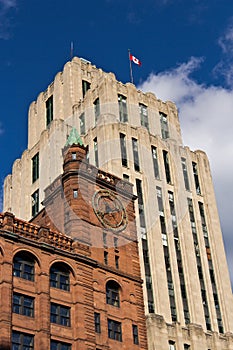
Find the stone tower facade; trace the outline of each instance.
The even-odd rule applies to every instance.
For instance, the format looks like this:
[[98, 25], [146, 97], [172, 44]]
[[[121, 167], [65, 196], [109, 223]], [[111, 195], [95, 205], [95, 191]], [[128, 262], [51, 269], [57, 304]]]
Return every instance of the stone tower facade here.
[[[180, 125], [176, 106], [171, 102], [159, 101], [154, 94], [141, 92], [131, 83], [123, 84], [116, 80], [114, 73], [106, 73], [85, 60], [76, 57], [65, 65], [63, 71], [58, 73], [45, 92], [39, 94], [38, 98], [30, 106], [28, 124], [28, 147], [20, 159], [16, 160], [12, 169], [12, 174], [5, 179], [4, 210], [12, 212], [18, 216], [28, 220], [37, 215], [43, 207], [44, 191], [62, 172], [62, 149], [72, 128], [76, 128], [84, 144], [88, 149], [88, 161], [104, 171], [109, 172], [132, 183], [134, 193], [138, 198], [135, 208], [142, 276], [144, 281], [144, 299], [150, 350], [212, 349], [232, 349], [233, 313], [232, 294], [208, 158], [202, 150], [192, 151], [182, 144]], [[58, 219], [54, 218], [53, 222], [59, 231], [63, 230]]]

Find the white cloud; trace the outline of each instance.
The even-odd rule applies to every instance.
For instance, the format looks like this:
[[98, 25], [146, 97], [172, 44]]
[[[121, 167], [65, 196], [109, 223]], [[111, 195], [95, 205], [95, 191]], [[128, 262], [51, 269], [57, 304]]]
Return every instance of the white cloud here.
[[[139, 86], [140, 90], [154, 92], [157, 97], [163, 100], [171, 100], [175, 102], [178, 107], [184, 143], [184, 145], [188, 145], [192, 150], [201, 149], [207, 153], [210, 161], [217, 199], [228, 256], [228, 263], [232, 262], [233, 244], [233, 236], [230, 231], [233, 226], [233, 161], [233, 119], [232, 115], [233, 107], [233, 89], [226, 89], [222, 87], [210, 86], [206, 86], [198, 83], [190, 77], [191, 73], [200, 66], [202, 59], [192, 57], [187, 63], [180, 64], [177, 68], [157, 74], [151, 74], [146, 81]], [[233, 269], [231, 274], [233, 282]]]
[[10, 15], [11, 11], [16, 9], [17, 7], [17, 0], [0, 0], [0, 39], [8, 39], [10, 35], [10, 29], [12, 25], [11, 21], [11, 17]]
[[223, 56], [219, 63], [217, 64], [214, 70], [214, 73], [218, 75], [222, 75], [225, 79], [226, 82], [228, 86], [233, 87], [233, 69], [232, 65], [233, 53], [233, 18], [231, 18], [230, 22], [225, 31], [223, 35], [219, 38], [218, 43], [222, 50], [222, 56]]

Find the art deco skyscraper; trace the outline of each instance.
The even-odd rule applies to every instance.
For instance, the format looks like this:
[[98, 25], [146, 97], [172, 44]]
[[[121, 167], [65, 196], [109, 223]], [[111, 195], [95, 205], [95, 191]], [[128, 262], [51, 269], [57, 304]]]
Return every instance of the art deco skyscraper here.
[[[29, 110], [28, 129], [28, 147], [20, 159], [15, 161], [12, 172], [5, 180], [4, 209], [26, 220], [36, 216], [43, 207], [44, 191], [62, 171], [62, 149], [72, 128], [76, 128], [83, 142], [89, 149], [89, 162], [106, 171], [130, 181], [134, 186], [134, 193], [138, 198], [136, 205], [136, 215], [141, 263], [141, 271], [144, 282], [144, 296], [149, 344], [150, 350], [212, 349], [233, 349], [233, 309], [232, 294], [208, 158], [203, 151], [192, 151], [183, 145], [177, 109], [173, 103], [158, 100], [154, 94], [138, 91], [132, 83], [123, 84], [116, 80], [114, 73], [105, 73], [86, 60], [75, 57], [72, 61], [67, 63], [44, 92], [40, 93], [36, 101], [32, 103]], [[61, 230], [55, 216], [51, 213], [55, 225]]]

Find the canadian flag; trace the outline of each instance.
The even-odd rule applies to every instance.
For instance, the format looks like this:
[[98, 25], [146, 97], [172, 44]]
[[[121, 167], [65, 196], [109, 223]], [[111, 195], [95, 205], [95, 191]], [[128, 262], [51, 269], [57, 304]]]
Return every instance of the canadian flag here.
[[130, 60], [134, 62], [136, 64], [140, 66], [142, 65], [141, 61], [131, 54], [130, 55]]

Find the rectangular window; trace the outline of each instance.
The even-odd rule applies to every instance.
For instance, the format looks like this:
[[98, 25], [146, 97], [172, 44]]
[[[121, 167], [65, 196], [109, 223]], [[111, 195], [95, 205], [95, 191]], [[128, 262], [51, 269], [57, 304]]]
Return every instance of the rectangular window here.
[[94, 315], [95, 331], [97, 333], [101, 333], [100, 317], [100, 313], [95, 312]]
[[167, 115], [161, 112], [159, 112], [160, 117], [160, 121], [161, 129], [162, 138], [165, 139], [169, 138], [169, 133], [168, 126]]
[[34, 348], [34, 336], [30, 334], [23, 333], [15, 331], [13, 331], [12, 334], [12, 350], [33, 350]]
[[151, 146], [151, 150], [153, 163], [154, 173], [155, 178], [159, 179], [159, 169], [158, 164], [157, 149], [155, 146]]
[[182, 157], [181, 159], [183, 174], [184, 179], [185, 189], [189, 191], [190, 189], [188, 175], [186, 163], [186, 159]]
[[111, 340], [112, 339], [119, 341], [122, 341], [122, 336], [121, 323], [113, 320], [112, 319], [108, 319], [108, 336]]
[[143, 197], [141, 181], [142, 180], [136, 179], [136, 185], [138, 201], [139, 215], [140, 223], [140, 227], [142, 228], [146, 228], [145, 219], [144, 208]]
[[119, 269], [119, 256], [116, 255], [115, 258], [115, 265], [116, 269]]
[[25, 295], [17, 294], [19, 293], [14, 293], [13, 296], [13, 313], [15, 313], [26, 316], [30, 317], [34, 317], [34, 298]]
[[[204, 237], [206, 237], [208, 240], [208, 232], [206, 222], [204, 210], [204, 206], [202, 202], [198, 202], [200, 215], [201, 217], [202, 228]], [[209, 247], [209, 244], [208, 245]]]
[[32, 159], [32, 183], [34, 183], [39, 177], [39, 153], [37, 153]]
[[105, 231], [103, 234], [103, 243], [104, 247], [107, 247], [107, 234]]
[[53, 303], [51, 303], [50, 314], [50, 319], [51, 323], [55, 323], [60, 325], [70, 327], [70, 308], [65, 306]]
[[105, 265], [108, 265], [108, 252], [104, 251], [104, 261]]
[[76, 199], [78, 198], [78, 191], [79, 190], [75, 189], [73, 191], [73, 198]]
[[159, 214], [162, 216], [164, 216], [164, 210], [162, 196], [162, 190], [161, 188], [157, 186], [156, 189], [157, 198], [158, 204]]
[[121, 154], [122, 166], [126, 166], [126, 168], [128, 163], [127, 161], [127, 157], [126, 140], [126, 135], [121, 133], [120, 134], [120, 142]]
[[97, 167], [99, 166], [98, 151], [98, 146], [97, 137], [93, 140], [94, 144], [94, 152], [95, 166]]
[[140, 118], [141, 126], [143, 126], [149, 130], [148, 115], [147, 108], [148, 107], [143, 104], [139, 104], [139, 108]]
[[83, 135], [85, 134], [85, 113], [82, 113], [79, 118], [80, 128], [80, 134]]
[[100, 102], [98, 97], [94, 102], [94, 106], [95, 120], [95, 124], [97, 124], [100, 114]]
[[91, 83], [87, 82], [89, 81], [82, 80], [82, 87], [83, 99], [86, 93], [90, 88], [91, 87]]
[[46, 126], [47, 126], [52, 122], [53, 118], [53, 95], [49, 97], [46, 102]]
[[118, 95], [118, 100], [119, 112], [120, 122], [126, 122], [128, 121], [127, 104], [127, 99], [126, 97], [122, 95]]
[[199, 179], [198, 172], [197, 164], [194, 162], [192, 162], [193, 172], [195, 185], [196, 191], [197, 194], [201, 194]]
[[166, 180], [168, 184], [171, 184], [171, 176], [169, 163], [169, 159], [168, 152], [164, 150], [163, 153], [164, 165], [166, 177]]
[[32, 203], [32, 217], [33, 217], [38, 214], [39, 210], [39, 189], [37, 190], [33, 193], [31, 197]]
[[71, 350], [71, 344], [66, 343], [58, 341], [52, 340], [51, 341], [50, 346], [50, 350]]
[[116, 237], [114, 237], [114, 248], [118, 248], [118, 238]]
[[133, 151], [134, 167], [135, 171], [140, 171], [139, 160], [138, 145], [137, 139], [133, 138], [132, 139], [132, 147]]
[[132, 325], [133, 340], [133, 343], [137, 345], [139, 344], [138, 329], [137, 325]]

